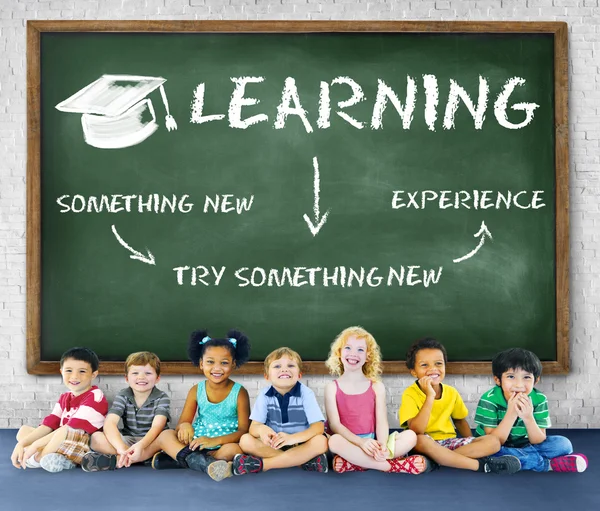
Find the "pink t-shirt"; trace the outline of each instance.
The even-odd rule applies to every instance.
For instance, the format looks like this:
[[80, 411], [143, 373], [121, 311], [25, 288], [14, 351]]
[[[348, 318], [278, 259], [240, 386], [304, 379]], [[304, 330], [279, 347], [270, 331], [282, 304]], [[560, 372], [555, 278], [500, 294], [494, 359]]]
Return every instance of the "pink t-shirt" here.
[[350, 395], [343, 392], [339, 386], [337, 380], [335, 380], [336, 388], [336, 401], [341, 424], [347, 428], [356, 435], [366, 435], [375, 433], [376, 405], [376, 396], [371, 382], [368, 389], [363, 394]]

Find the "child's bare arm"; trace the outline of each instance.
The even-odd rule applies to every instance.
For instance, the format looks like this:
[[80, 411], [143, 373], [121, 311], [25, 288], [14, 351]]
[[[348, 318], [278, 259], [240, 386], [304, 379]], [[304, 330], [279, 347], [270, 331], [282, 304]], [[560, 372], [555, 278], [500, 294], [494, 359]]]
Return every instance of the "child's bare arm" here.
[[504, 445], [517, 418], [518, 417], [516, 407], [516, 393], [514, 393], [509, 399], [507, 403], [507, 411], [504, 417], [496, 428], [488, 427], [484, 427], [485, 434], [496, 436], [500, 441], [501, 445]]
[[197, 394], [197, 383], [189, 391], [179, 420], [175, 429], [179, 441], [187, 445], [193, 440], [194, 430], [192, 426], [192, 422], [196, 413], [197, 406], [197, 402], [196, 398]]
[[382, 382], [378, 382], [373, 385], [373, 387], [376, 397], [376, 439], [382, 446], [386, 446], [389, 433], [389, 424], [387, 414], [387, 409], [385, 388]]
[[419, 387], [423, 390], [426, 395], [426, 400], [416, 416], [409, 420], [408, 423], [409, 428], [417, 434], [424, 434], [427, 428], [435, 399], [436, 393], [432, 385], [431, 378], [426, 376], [418, 380]]
[[472, 433], [470, 426], [467, 420], [465, 419], [453, 419], [454, 424], [457, 431], [460, 435], [461, 437], [466, 438], [473, 436]]
[[523, 393], [519, 393], [516, 398], [517, 402], [516, 406], [518, 415], [524, 422], [527, 432], [528, 438], [531, 444], [539, 444], [546, 440], [546, 436], [545, 429], [541, 429], [538, 425], [534, 417], [534, 410], [531, 398]]
[[123, 440], [120, 432], [118, 429], [118, 425], [120, 418], [118, 414], [109, 413], [106, 418], [104, 424], [103, 428], [103, 432], [105, 436], [108, 441], [115, 449], [119, 454], [122, 454], [128, 450], [128, 446]]
[[48, 435], [54, 431], [50, 426], [40, 425], [30, 433], [22, 440], [18, 443], [25, 447], [29, 446], [34, 442], [43, 437]]
[[[296, 433], [288, 435], [289, 442], [284, 443], [283, 445], [291, 445], [303, 443], [318, 435], [322, 435], [324, 432], [324, 423], [321, 421], [310, 424], [310, 425], [306, 430]], [[277, 434], [281, 435], [282, 433]]]

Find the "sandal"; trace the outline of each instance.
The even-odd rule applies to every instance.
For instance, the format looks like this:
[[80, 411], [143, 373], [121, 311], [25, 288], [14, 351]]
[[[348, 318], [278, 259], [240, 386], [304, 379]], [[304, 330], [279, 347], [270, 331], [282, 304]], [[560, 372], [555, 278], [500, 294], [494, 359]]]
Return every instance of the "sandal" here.
[[[421, 455], [412, 455], [405, 458], [399, 458], [387, 460], [391, 467], [389, 473], [405, 473], [415, 475], [432, 471], [435, 468], [432, 461], [426, 457]], [[418, 458], [421, 458], [425, 465], [425, 469], [419, 470], [414, 463]]]
[[[333, 468], [334, 472], [340, 473], [356, 471], [359, 472], [363, 472], [367, 470], [352, 463], [338, 455], [333, 458]], [[340, 468], [336, 471], [337, 460], [341, 460], [342, 464]]]

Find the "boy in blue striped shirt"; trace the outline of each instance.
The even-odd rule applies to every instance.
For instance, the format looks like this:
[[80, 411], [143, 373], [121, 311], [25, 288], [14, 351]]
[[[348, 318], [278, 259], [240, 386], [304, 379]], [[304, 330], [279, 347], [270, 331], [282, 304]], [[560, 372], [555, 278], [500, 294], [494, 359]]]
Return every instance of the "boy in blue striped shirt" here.
[[493, 435], [499, 438], [502, 445], [501, 450], [493, 456], [508, 455], [516, 456], [521, 461], [521, 469], [539, 472], [583, 472], [587, 467], [587, 458], [581, 454], [573, 454], [572, 443], [565, 437], [556, 435], [546, 436], [546, 430], [551, 424], [546, 396], [533, 387], [541, 377], [542, 366], [538, 357], [530, 351], [518, 348], [513, 348], [499, 353], [492, 359], [492, 370], [496, 386], [482, 396], [477, 407], [475, 419], [477, 426], [475, 436]]
[[299, 354], [288, 348], [282, 347], [269, 354], [265, 360], [265, 378], [270, 381], [271, 386], [263, 389], [257, 398], [250, 416], [251, 422], [249, 432], [241, 437], [239, 444], [244, 453], [236, 455], [233, 462], [233, 471], [235, 475], [241, 475], [274, 469], [298, 466], [308, 471], [327, 472], [328, 466], [325, 453], [327, 449], [327, 440], [324, 434], [324, 417], [319, 407], [313, 391], [298, 381], [302, 371], [302, 361]]

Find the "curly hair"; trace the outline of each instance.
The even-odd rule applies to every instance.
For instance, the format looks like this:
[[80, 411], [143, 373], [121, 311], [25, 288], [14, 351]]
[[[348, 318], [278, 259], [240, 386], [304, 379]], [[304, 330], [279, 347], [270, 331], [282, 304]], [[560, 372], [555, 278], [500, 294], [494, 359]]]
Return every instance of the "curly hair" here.
[[201, 360], [206, 349], [210, 347], [223, 347], [229, 350], [232, 356], [236, 368], [238, 368], [250, 359], [250, 343], [246, 335], [239, 331], [233, 329], [228, 331], [226, 338], [209, 338], [207, 330], [198, 330], [191, 333], [188, 345], [188, 356], [193, 365], [197, 367]]
[[406, 357], [406, 364], [407, 368], [411, 370], [414, 369], [416, 361], [416, 355], [420, 350], [429, 349], [436, 349], [441, 351], [443, 355], [444, 363], [446, 364], [448, 363], [447, 354], [445, 347], [439, 342], [435, 339], [430, 337], [426, 337], [417, 340], [410, 346], [407, 352]]
[[354, 326], [345, 329], [338, 335], [331, 345], [328, 359], [325, 363], [330, 372], [334, 376], [340, 376], [344, 373], [343, 364], [341, 358], [341, 351], [346, 344], [349, 338], [353, 336], [359, 339], [364, 339], [367, 347], [367, 357], [365, 363], [362, 368], [363, 374], [369, 379], [373, 381], [379, 381], [382, 373], [382, 364], [381, 351], [379, 346], [372, 335], [360, 326]]

